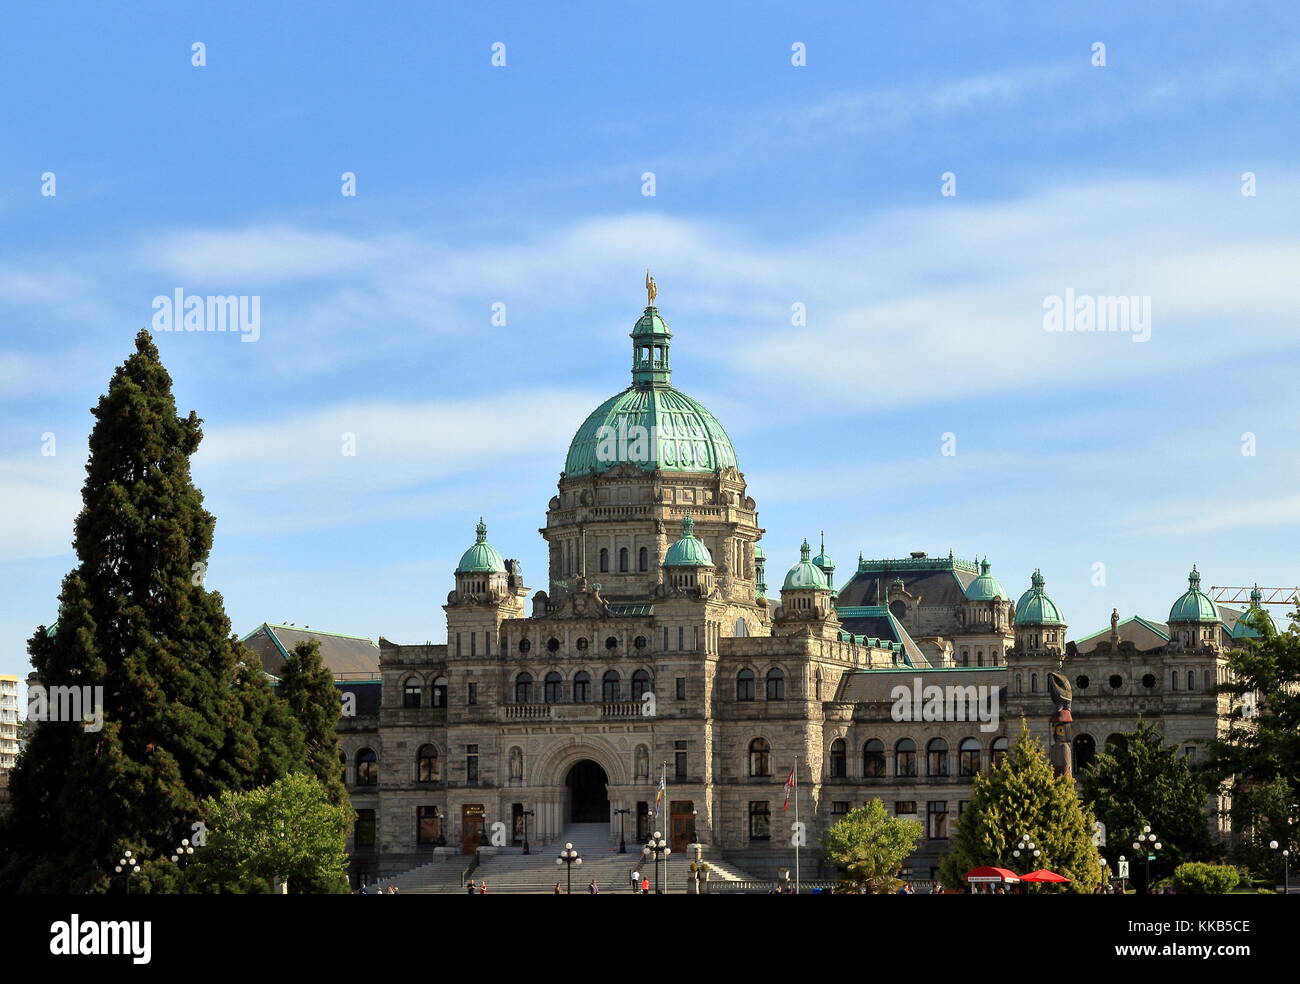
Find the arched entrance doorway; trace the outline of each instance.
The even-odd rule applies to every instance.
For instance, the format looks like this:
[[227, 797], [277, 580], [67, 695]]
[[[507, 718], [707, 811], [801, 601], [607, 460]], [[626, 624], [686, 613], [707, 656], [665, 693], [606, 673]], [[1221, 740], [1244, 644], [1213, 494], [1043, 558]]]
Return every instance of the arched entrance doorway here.
[[593, 760], [581, 760], [571, 767], [566, 778], [570, 803], [570, 821], [577, 823], [603, 823], [609, 820], [609, 803], [607, 789], [608, 778], [604, 769]]

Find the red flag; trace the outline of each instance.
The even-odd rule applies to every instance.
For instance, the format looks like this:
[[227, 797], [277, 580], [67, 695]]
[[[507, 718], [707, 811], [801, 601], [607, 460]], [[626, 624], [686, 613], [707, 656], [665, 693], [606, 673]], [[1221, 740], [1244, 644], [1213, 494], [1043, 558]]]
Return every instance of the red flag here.
[[792, 767], [785, 783], [785, 800], [782, 808], [784, 813], [788, 808], [790, 796], [795, 787], [795, 769]]

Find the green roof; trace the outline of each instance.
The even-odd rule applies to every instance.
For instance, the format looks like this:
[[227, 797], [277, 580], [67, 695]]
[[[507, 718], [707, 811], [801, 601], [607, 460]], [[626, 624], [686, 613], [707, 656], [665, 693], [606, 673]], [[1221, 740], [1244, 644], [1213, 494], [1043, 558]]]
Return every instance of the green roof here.
[[1066, 625], [1058, 605], [1044, 592], [1045, 582], [1040, 570], [1036, 569], [1031, 578], [1031, 588], [1023, 594], [1016, 605], [1015, 626], [1032, 625]]
[[683, 518], [682, 535], [668, 550], [662, 565], [668, 567], [684, 566], [699, 567], [710, 567], [714, 566], [710, 553], [706, 545], [693, 535], [694, 523], [689, 513]]
[[1200, 588], [1200, 575], [1194, 565], [1188, 577], [1189, 588], [1174, 603], [1170, 611], [1168, 622], [1221, 622], [1217, 606]]
[[824, 572], [810, 560], [811, 548], [805, 538], [801, 547], [801, 560], [790, 569], [783, 583], [782, 590], [830, 590]]
[[616, 464], [627, 463], [647, 471], [712, 472], [725, 467], [738, 467], [735, 451], [729, 436], [715, 417], [697, 401], [669, 385], [671, 374], [668, 352], [671, 333], [655, 307], [648, 307], [631, 334], [633, 345], [633, 385], [605, 401], [588, 416], [571, 441], [563, 473], [570, 476], [605, 472]]
[[1010, 600], [1009, 596], [1004, 588], [998, 580], [990, 574], [990, 565], [986, 558], [981, 565], [981, 574], [972, 581], [965, 591], [968, 600], [975, 601]]
[[505, 566], [502, 557], [486, 540], [487, 529], [481, 517], [476, 527], [476, 542], [463, 554], [457, 567], [455, 573], [505, 573]]

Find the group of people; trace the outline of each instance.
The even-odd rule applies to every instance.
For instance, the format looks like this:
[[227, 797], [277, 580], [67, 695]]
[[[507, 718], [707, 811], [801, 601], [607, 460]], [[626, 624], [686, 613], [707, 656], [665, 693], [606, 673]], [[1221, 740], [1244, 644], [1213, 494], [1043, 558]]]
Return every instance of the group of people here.
[[478, 895], [487, 894], [488, 888], [486, 878], [477, 883], [471, 878], [467, 884], [467, 894], [471, 895], [480, 894]]
[[[630, 877], [632, 894], [650, 894], [650, 883], [648, 878], [642, 877], [639, 872], [632, 872]], [[592, 895], [599, 894], [600, 890], [597, 881], [593, 877], [587, 888], [587, 893]], [[557, 881], [553, 889], [553, 894], [558, 895], [564, 894], [561, 883]]]

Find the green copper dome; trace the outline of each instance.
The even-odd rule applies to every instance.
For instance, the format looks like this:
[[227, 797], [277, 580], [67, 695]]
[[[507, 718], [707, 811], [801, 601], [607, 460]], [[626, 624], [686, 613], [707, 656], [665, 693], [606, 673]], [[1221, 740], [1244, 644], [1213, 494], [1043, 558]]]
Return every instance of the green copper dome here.
[[646, 471], [712, 472], [721, 468], [738, 466], [734, 448], [724, 428], [705, 407], [669, 384], [671, 373], [668, 351], [671, 333], [656, 308], [650, 306], [630, 333], [633, 343], [633, 385], [602, 403], [588, 416], [571, 441], [563, 473], [568, 476], [603, 472], [620, 463], [629, 463]]
[[790, 569], [783, 583], [782, 590], [829, 590], [829, 586], [825, 576], [821, 569], [810, 561], [811, 548], [805, 538], [801, 547], [801, 560]]
[[820, 551], [818, 555], [812, 559], [812, 563], [822, 570], [829, 578], [830, 572], [834, 572], [835, 566], [834, 560], [826, 553], [824, 542], [824, 530], [821, 535], [820, 546]]
[[1015, 619], [1015, 626], [1036, 625], [1066, 625], [1064, 619], [1057, 605], [1045, 592], [1045, 580], [1037, 568], [1031, 577], [1031, 588], [1022, 595], [1016, 606]]
[[664, 566], [673, 566], [710, 567], [714, 566], [709, 550], [703, 542], [693, 535], [694, 523], [692, 518], [688, 515], [683, 518], [682, 535], [669, 549], [663, 562]]
[[990, 565], [986, 558], [981, 565], [981, 574], [974, 579], [966, 590], [966, 599], [973, 601], [1010, 600], [1009, 595], [997, 579], [990, 574]]
[[476, 527], [476, 542], [462, 556], [455, 573], [505, 573], [504, 562], [500, 554], [486, 540], [487, 529], [481, 517]]
[[1168, 622], [1217, 622], [1221, 620], [1216, 604], [1200, 588], [1200, 575], [1194, 564], [1188, 579], [1189, 589], [1177, 599], [1170, 610]]
[[1246, 638], [1260, 638], [1263, 634], [1256, 626], [1256, 620], [1267, 622], [1272, 629], [1276, 632], [1276, 625], [1271, 616], [1262, 606], [1262, 593], [1256, 584], [1250, 594], [1251, 599], [1249, 608], [1235, 622], [1232, 633], [1233, 639]]

